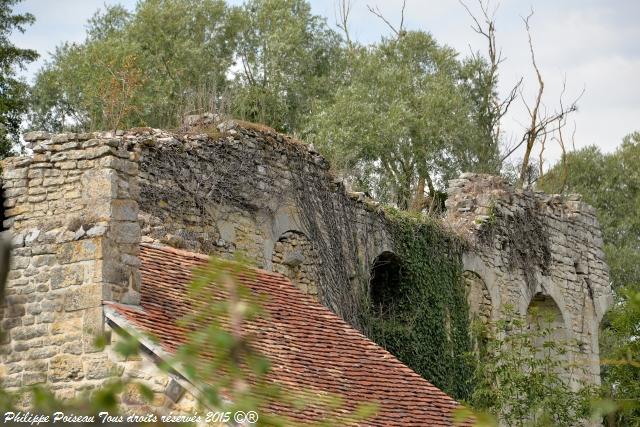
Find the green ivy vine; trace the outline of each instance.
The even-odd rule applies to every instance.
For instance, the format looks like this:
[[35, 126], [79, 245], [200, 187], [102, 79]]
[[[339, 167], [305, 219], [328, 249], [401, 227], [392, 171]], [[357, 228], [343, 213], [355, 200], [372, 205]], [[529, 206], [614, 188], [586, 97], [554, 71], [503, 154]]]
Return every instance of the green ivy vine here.
[[468, 357], [472, 350], [468, 309], [462, 275], [463, 270], [461, 257], [464, 244], [461, 239], [448, 232], [435, 220], [423, 218], [395, 210], [387, 210], [386, 214], [394, 240], [394, 251], [401, 263], [398, 283], [389, 284], [398, 288], [392, 292], [396, 297], [382, 310], [374, 306], [369, 294], [364, 305], [362, 323], [368, 336], [422, 376], [447, 393], [460, 400], [468, 399], [473, 390], [472, 378], [474, 369], [473, 358]]

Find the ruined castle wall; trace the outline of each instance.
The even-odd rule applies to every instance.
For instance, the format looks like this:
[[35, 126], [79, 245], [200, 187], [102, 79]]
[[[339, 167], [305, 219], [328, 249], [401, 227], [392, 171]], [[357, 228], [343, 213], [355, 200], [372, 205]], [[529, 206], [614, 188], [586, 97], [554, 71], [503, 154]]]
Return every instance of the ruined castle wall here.
[[[328, 164], [313, 148], [275, 132], [227, 122], [206, 132], [172, 133], [149, 129], [112, 133], [48, 135], [40, 132], [26, 137], [36, 143], [33, 155], [3, 161], [6, 226], [12, 233], [15, 247], [7, 292], [2, 305], [2, 330], [7, 333], [0, 345], [0, 369], [6, 388], [46, 382], [63, 397], [100, 384], [122, 362], [92, 347], [92, 339], [104, 326], [102, 302], [110, 300], [136, 305], [139, 279], [138, 243], [155, 241], [200, 252], [226, 256], [243, 251], [261, 267], [290, 277], [293, 283], [349, 321], [356, 324], [359, 300], [377, 255], [394, 251], [386, 217], [363, 194], [351, 193], [331, 174]], [[511, 190], [500, 178], [467, 174], [451, 182], [445, 223], [472, 243], [463, 258], [472, 312], [482, 319], [498, 319], [510, 303], [524, 316], [532, 305], [556, 305], [568, 337], [578, 341], [572, 359], [585, 362], [591, 371], [584, 378], [598, 382], [598, 325], [612, 298], [600, 233], [593, 209], [576, 199]], [[170, 388], [167, 381], [151, 385], [159, 389]]]
[[100, 384], [110, 373], [107, 357], [93, 346], [94, 339], [103, 329], [102, 303], [104, 299], [136, 304], [139, 300], [138, 244], [139, 235], [135, 154], [124, 149], [118, 140], [107, 135], [85, 134], [67, 134], [50, 137], [42, 132], [25, 136], [27, 140], [37, 143], [31, 156], [7, 159], [2, 163], [2, 183], [4, 191], [5, 225], [13, 237], [11, 268], [1, 312], [3, 340], [0, 346], [0, 367], [3, 387], [11, 388], [45, 383], [62, 397], [73, 397], [77, 391]]
[[139, 300], [139, 244], [142, 239], [224, 256], [242, 251], [262, 267], [290, 276], [294, 283], [347, 319], [355, 320], [362, 282], [376, 256], [392, 248], [383, 215], [360, 194], [351, 194], [330, 174], [326, 161], [305, 145], [269, 131], [238, 128], [226, 129], [224, 134], [172, 134], [145, 128], [128, 132], [49, 135], [39, 131], [24, 138], [34, 145], [32, 155], [4, 160], [2, 183], [6, 218], [5, 225], [13, 239], [12, 264], [1, 315], [4, 337], [0, 347], [0, 368], [3, 386], [9, 388], [44, 383], [64, 398], [101, 384], [107, 376], [119, 371], [118, 361], [93, 346], [93, 339], [103, 331], [103, 301], [115, 301], [135, 305]]
[[135, 136], [136, 143], [141, 147], [140, 172], [140, 214], [144, 242], [153, 240], [199, 252], [225, 256], [241, 251], [257, 262], [259, 267], [283, 273], [308, 294], [315, 296], [335, 312], [349, 320], [356, 319], [357, 301], [373, 261], [379, 254], [392, 248], [384, 217], [362, 194], [348, 193], [341, 182], [330, 173], [328, 163], [313, 148], [267, 129], [254, 129], [227, 121], [208, 134], [195, 132], [180, 135], [150, 131]]
[[601, 319], [611, 302], [612, 293], [604, 257], [601, 233], [593, 208], [580, 201], [579, 195], [566, 197], [510, 188], [501, 178], [487, 175], [463, 174], [460, 178], [450, 182], [446, 221], [451, 228], [471, 242], [471, 247], [463, 256], [464, 267], [474, 279], [475, 292], [471, 297], [483, 302], [482, 310], [490, 312], [494, 321], [504, 314], [504, 309], [509, 305], [525, 317], [532, 306], [557, 306], [559, 313], [559, 323], [568, 341], [574, 341], [571, 360], [587, 367], [587, 372], [577, 374], [576, 379], [599, 383], [599, 359], [598, 330]]

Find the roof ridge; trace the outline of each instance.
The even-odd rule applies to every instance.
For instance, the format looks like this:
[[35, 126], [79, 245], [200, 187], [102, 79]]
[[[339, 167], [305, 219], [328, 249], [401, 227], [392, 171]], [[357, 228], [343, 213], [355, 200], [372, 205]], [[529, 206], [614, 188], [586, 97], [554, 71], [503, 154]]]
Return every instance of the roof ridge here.
[[[183, 249], [176, 248], [166, 245], [155, 243], [140, 243], [140, 247], [150, 248], [149, 249], [172, 253], [178, 255], [186, 256], [205, 261], [209, 261], [211, 258], [220, 259], [224, 259], [223, 257], [212, 255], [208, 255]], [[290, 282], [290, 281], [287, 277], [280, 273], [269, 271], [259, 267], [249, 265], [248, 268], [256, 272], [279, 278], [283, 278]], [[232, 259], [225, 259], [227, 261], [232, 262], [238, 262]]]

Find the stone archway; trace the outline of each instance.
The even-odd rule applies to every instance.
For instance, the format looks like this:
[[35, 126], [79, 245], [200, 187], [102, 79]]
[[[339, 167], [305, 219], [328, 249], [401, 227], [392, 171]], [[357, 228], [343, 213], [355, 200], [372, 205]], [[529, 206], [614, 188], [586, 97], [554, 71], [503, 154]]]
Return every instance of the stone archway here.
[[294, 230], [290, 230], [283, 233], [275, 244], [271, 261], [273, 271], [280, 273], [290, 279], [292, 283], [304, 293], [318, 300], [318, 269], [321, 263], [319, 255], [313, 244], [305, 234], [299, 231]]
[[463, 277], [465, 284], [467, 301], [469, 306], [469, 310], [470, 320], [478, 320], [484, 324], [488, 324], [491, 320], [493, 307], [490, 293], [485, 282], [479, 274], [470, 270], [463, 271]]
[[392, 306], [399, 296], [399, 289], [402, 267], [400, 258], [391, 251], [385, 251], [376, 257], [371, 265], [369, 283], [369, 293], [373, 309], [381, 315], [386, 312], [388, 308]]
[[[557, 303], [551, 296], [540, 293], [536, 293], [532, 299], [527, 310], [526, 318], [529, 331], [535, 335], [533, 342], [536, 349], [540, 352], [545, 351], [545, 343], [552, 342], [559, 346], [566, 345], [568, 337], [568, 332], [563, 315]], [[546, 351], [553, 351], [552, 347], [547, 347]]]

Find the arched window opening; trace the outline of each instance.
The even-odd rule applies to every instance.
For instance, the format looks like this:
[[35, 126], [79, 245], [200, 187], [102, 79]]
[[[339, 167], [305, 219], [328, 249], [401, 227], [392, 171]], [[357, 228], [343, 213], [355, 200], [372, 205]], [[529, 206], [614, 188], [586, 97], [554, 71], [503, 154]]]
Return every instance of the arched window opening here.
[[292, 230], [284, 233], [280, 236], [274, 247], [272, 259], [273, 271], [280, 273], [290, 279], [292, 283], [304, 293], [317, 299], [318, 291], [318, 273], [317, 269], [320, 263], [319, 255], [313, 244], [304, 233]]
[[492, 304], [490, 293], [486, 284], [479, 274], [469, 270], [463, 271], [463, 277], [466, 289], [467, 300], [469, 307], [470, 320], [477, 320], [486, 325], [491, 320]]
[[532, 335], [533, 344], [537, 351], [542, 355], [547, 352], [552, 352], [557, 354], [561, 348], [567, 346], [567, 332], [562, 313], [553, 298], [538, 292], [533, 298], [527, 310], [527, 323], [529, 331]]
[[384, 315], [394, 304], [399, 299], [400, 293], [400, 285], [402, 270], [400, 259], [394, 253], [386, 251], [379, 255], [374, 261], [370, 273], [370, 295], [373, 307], [379, 314]]

